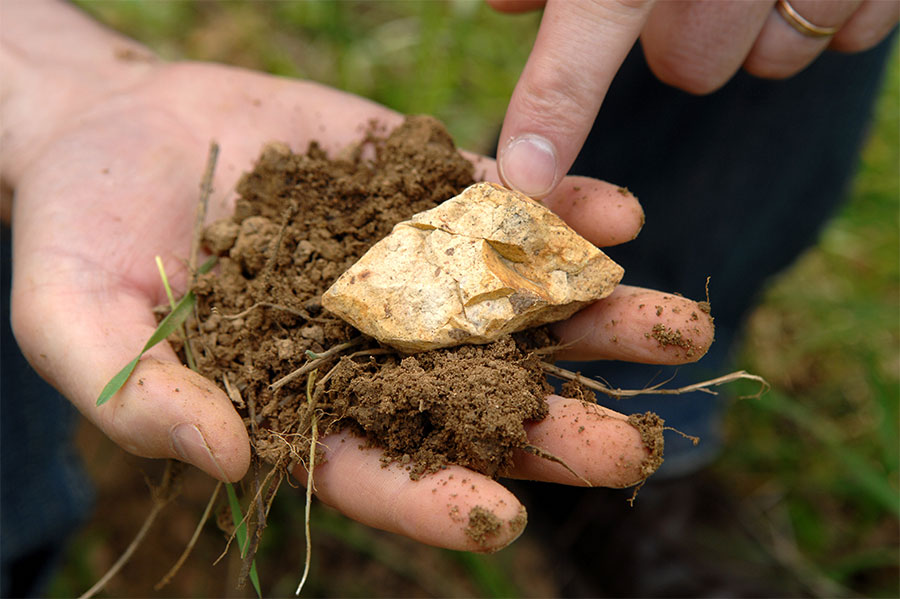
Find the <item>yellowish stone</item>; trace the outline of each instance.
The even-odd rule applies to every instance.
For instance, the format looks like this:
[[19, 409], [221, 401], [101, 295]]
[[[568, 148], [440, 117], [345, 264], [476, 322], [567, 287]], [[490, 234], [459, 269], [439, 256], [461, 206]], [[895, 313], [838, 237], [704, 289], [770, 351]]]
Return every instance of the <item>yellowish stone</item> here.
[[493, 183], [477, 183], [433, 209], [418, 214], [395, 226], [391, 234], [376, 244], [329, 288], [322, 298], [324, 307], [365, 333], [402, 351], [413, 352], [468, 343], [487, 343], [509, 333], [569, 317], [585, 305], [609, 295], [622, 278], [624, 270], [537, 201]]

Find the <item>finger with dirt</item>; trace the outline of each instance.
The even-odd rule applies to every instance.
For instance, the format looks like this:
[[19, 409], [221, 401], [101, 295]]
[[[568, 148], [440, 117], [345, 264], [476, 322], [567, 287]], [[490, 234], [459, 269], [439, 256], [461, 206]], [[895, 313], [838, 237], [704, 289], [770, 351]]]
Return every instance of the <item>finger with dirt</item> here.
[[656, 364], [683, 364], [697, 361], [707, 352], [713, 340], [715, 332], [708, 302], [696, 302], [674, 294], [624, 285], [620, 285], [610, 296], [587, 307], [569, 319], [553, 325], [553, 329], [564, 344], [571, 344], [559, 353], [559, 359], [576, 360], [591, 360], [604, 359]]
[[613, 246], [630, 241], [636, 238], [644, 224], [644, 212], [637, 198], [626, 188], [603, 181], [582, 176], [567, 176], [557, 187], [551, 195], [541, 201], [565, 221], [578, 233], [592, 243], [600, 247]]
[[[426, 544], [449, 549], [482, 552], [497, 551], [515, 540], [524, 529], [527, 519], [525, 509], [511, 493], [497, 482], [459, 466], [449, 466], [435, 473], [422, 476], [419, 480], [412, 480], [407, 470], [395, 461], [383, 467], [381, 450], [363, 447], [365, 441], [348, 433], [337, 433], [323, 438], [319, 443], [325, 450], [325, 461], [314, 469], [314, 490], [320, 499], [353, 519], [372, 527], [400, 534]], [[294, 476], [305, 484], [307, 472], [301, 464], [294, 471]]]
[[[542, 203], [558, 215], [579, 234], [598, 247], [614, 246], [635, 239], [644, 225], [644, 213], [637, 198], [625, 188], [601, 180], [579, 176], [567, 176], [548, 197], [541, 199]], [[500, 183], [494, 160], [466, 152], [460, 152], [475, 165], [476, 177], [481, 180]]]
[[579, 486], [597, 486], [619, 488], [631, 486], [640, 482], [652, 474], [662, 462], [662, 421], [651, 415], [630, 417], [597, 405], [553, 395], [548, 397], [549, 415], [541, 421], [525, 424], [530, 443], [540, 451], [516, 450], [514, 470], [508, 476], [516, 478]]

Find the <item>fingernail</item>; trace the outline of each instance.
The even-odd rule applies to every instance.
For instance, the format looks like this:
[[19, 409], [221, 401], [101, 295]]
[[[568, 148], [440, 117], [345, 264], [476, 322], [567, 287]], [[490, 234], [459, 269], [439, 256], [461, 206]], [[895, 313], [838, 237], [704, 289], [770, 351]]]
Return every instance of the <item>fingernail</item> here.
[[188, 423], [182, 423], [173, 427], [170, 432], [170, 437], [172, 448], [179, 458], [222, 480], [226, 480], [226, 476], [213, 455], [211, 449], [200, 431], [195, 425]]
[[526, 527], [528, 519], [526, 508], [524, 506], [520, 506], [517, 516], [507, 522], [510, 529], [513, 534], [509, 541], [503, 546], [505, 547], [510, 545], [522, 535]]
[[520, 192], [531, 197], [542, 197], [552, 190], [556, 182], [557, 159], [555, 149], [552, 143], [544, 137], [534, 134], [525, 134], [510, 140], [501, 154], [498, 168], [502, 179], [507, 185]]

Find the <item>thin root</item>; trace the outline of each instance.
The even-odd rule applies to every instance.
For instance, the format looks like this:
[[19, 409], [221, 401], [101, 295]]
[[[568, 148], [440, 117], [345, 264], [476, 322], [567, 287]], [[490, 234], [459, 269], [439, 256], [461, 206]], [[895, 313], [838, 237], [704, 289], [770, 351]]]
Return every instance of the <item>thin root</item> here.
[[[310, 514], [314, 481], [313, 474], [315, 466], [315, 458], [318, 439], [317, 418], [313, 411], [311, 421], [311, 438], [306, 491], [305, 520], [305, 531], [306, 551], [304, 569], [302, 577], [295, 592], [295, 596], [299, 596], [308, 577], [311, 561], [311, 549]], [[311, 372], [307, 382], [307, 397], [308, 401], [311, 406], [313, 401], [311, 392], [315, 378], [315, 371]]]
[[698, 436], [689, 435], [678, 429], [668, 426], [664, 426], [662, 430], [665, 431], [671, 431], [676, 433], [682, 437], [686, 439], [691, 441], [694, 446], [698, 445], [700, 440]]
[[309, 362], [273, 383], [268, 388], [274, 391], [279, 389], [289, 382], [311, 371], [319, 366], [324, 361], [338, 353], [363, 342], [364, 337], [360, 336], [353, 339], [345, 343], [336, 345], [321, 353], [317, 354], [317, 358]]
[[741, 399], [750, 398], [758, 398], [769, 389], [769, 384], [761, 377], [742, 370], [730, 373], [720, 377], [674, 389], [668, 389], [660, 388], [665, 382], [638, 390], [614, 389], [594, 380], [585, 378], [576, 373], [545, 362], [541, 362], [542, 369], [549, 374], [565, 380], [576, 380], [588, 388], [601, 392], [611, 397], [618, 399], [648, 394], [667, 395], [678, 395], [698, 391], [715, 395], [718, 393], [709, 388], [741, 380], [752, 380], [761, 384], [760, 390], [752, 396], [742, 396]]
[[151, 494], [153, 498], [153, 507], [133, 540], [119, 558], [110, 568], [103, 577], [78, 599], [86, 599], [92, 597], [101, 590], [121, 569], [128, 561], [134, 552], [142, 542], [158, 515], [167, 504], [177, 496], [180, 491], [181, 474], [184, 464], [168, 459], [160, 486], [151, 486]]
[[582, 481], [588, 487], [593, 487], [590, 481], [578, 473], [562, 459], [538, 447], [529, 444], [523, 447], [524, 450], [538, 457], [561, 465], [573, 475]]
[[193, 549], [208, 518], [223, 483], [219, 481], [211, 495], [206, 507], [190, 540], [181, 555], [173, 566], [165, 576], [154, 586], [154, 590], [158, 591], [168, 584], [181, 568]]
[[310, 315], [305, 311], [292, 308], [283, 305], [266, 302], [256, 302], [248, 308], [236, 314], [230, 315], [221, 314], [221, 317], [226, 320], [235, 320], [245, 316], [255, 309], [263, 307], [284, 311], [302, 318], [306, 320], [311, 320]]
[[195, 215], [195, 219], [190, 252], [189, 257], [189, 271], [194, 280], [197, 275], [197, 265], [198, 257], [202, 236], [202, 232], [206, 216], [209, 199], [212, 192], [212, 184], [219, 152], [219, 145], [213, 139], [210, 143], [205, 171], [201, 183], [201, 192], [199, 200], [196, 207]]

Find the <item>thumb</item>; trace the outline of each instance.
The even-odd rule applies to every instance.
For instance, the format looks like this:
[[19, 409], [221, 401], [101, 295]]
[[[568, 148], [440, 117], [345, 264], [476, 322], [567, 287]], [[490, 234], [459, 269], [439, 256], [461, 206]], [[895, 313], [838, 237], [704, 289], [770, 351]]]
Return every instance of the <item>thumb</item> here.
[[122, 389], [103, 405], [95, 405], [101, 390], [116, 373], [138, 353], [156, 327], [147, 299], [120, 289], [101, 298], [91, 293], [72, 292], [74, 287], [58, 288], [51, 284], [32, 285], [30, 280], [17, 276], [21, 270], [14, 277], [11, 309], [14, 330], [23, 352], [38, 372], [55, 386], [89, 419], [126, 451], [143, 457], [179, 459], [192, 464], [219, 480], [236, 481], [243, 477], [250, 463], [249, 439], [243, 422], [223, 392], [211, 381], [181, 365], [168, 344], [159, 344], [144, 355]]
[[653, 4], [652, 0], [629, 0], [572, 2], [568, 0], [551, 0], [547, 4], [534, 46], [512, 96], [502, 128], [498, 150], [498, 169], [505, 184], [533, 197], [543, 197], [550, 193], [563, 178], [579, 152], [592, 125], [613, 77], [638, 37]]

